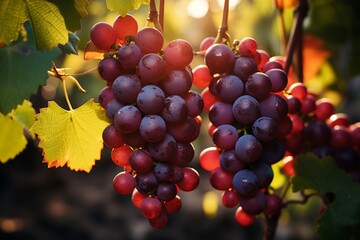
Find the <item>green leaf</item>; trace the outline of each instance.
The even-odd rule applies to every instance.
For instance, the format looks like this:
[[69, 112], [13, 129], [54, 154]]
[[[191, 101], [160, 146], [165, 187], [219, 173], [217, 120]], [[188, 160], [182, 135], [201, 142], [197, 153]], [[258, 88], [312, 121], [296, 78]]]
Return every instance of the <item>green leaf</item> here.
[[[35, 120], [35, 110], [32, 106], [31, 102], [27, 100], [23, 100], [25, 101], [15, 109], [10, 112], [12, 113], [9, 114], [12, 118], [20, 123], [23, 127], [25, 129], [29, 130], [33, 124]], [[32, 139], [33, 137], [34, 140], [35, 136], [34, 134], [30, 132]]]
[[47, 72], [52, 66], [51, 60], [60, 54], [59, 49], [54, 49], [51, 51], [47, 51], [41, 52], [37, 50], [34, 44], [34, 39], [32, 33], [28, 30], [28, 41], [24, 43], [21, 39], [8, 46], [4, 46], [0, 48], [0, 64], [1, 68], [0, 73], [1, 78], [0, 81], [0, 112], [6, 114], [33, 94], [37, 92], [38, 86], [44, 84], [48, 76]]
[[39, 147], [43, 149], [44, 162], [47, 162], [49, 167], [61, 167], [66, 164], [71, 169], [76, 171], [81, 170], [89, 173], [96, 160], [100, 159], [103, 146], [102, 133], [104, 129], [108, 124], [105, 111], [100, 105], [91, 100], [76, 109], [68, 111], [63, 109], [53, 101], [49, 102], [48, 108], [41, 109], [39, 114], [36, 115], [36, 121], [30, 130], [37, 134], [40, 140]]
[[59, 48], [63, 51], [68, 54], [73, 54], [78, 55], [78, 41], [80, 40], [77, 35], [73, 33], [69, 33], [69, 42], [64, 45], [59, 44]]
[[318, 220], [318, 231], [322, 238], [327, 240], [348, 239], [359, 239], [360, 215], [360, 186], [351, 179], [350, 175], [346, 173], [338, 167], [333, 158], [327, 157], [320, 159], [312, 154], [297, 156], [295, 166], [296, 174], [293, 179], [293, 191], [312, 189], [327, 197], [333, 198], [328, 207]]
[[143, 4], [149, 4], [150, 0], [106, 0], [106, 3], [109, 10], [115, 11], [119, 13], [120, 15], [125, 16], [128, 12], [132, 10], [137, 9]]
[[36, 45], [39, 50], [51, 49], [60, 44], [65, 45], [68, 41], [68, 31], [74, 31], [81, 28], [80, 19], [87, 16], [86, 8], [87, 4], [87, 0], [73, 0], [69, 1], [53, 0], [0, 0], [0, 42], [7, 44], [14, 40], [16, 40], [24, 22], [30, 20], [33, 27], [36, 41]]

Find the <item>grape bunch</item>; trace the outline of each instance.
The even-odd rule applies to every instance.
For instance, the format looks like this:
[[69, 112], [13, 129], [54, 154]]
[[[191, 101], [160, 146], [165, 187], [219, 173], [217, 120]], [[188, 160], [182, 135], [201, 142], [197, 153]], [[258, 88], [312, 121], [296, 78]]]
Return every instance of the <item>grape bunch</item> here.
[[237, 207], [235, 217], [240, 225], [250, 225], [258, 214], [263, 213], [270, 215], [278, 214], [282, 207], [282, 198], [268, 190], [274, 176], [271, 165], [280, 161], [285, 156], [285, 139], [292, 129], [292, 123], [288, 115], [288, 104], [282, 93], [288, 83], [287, 75], [283, 70], [281, 62], [270, 58], [266, 52], [258, 48], [256, 40], [250, 37], [246, 37], [234, 43], [232, 47], [221, 43], [212, 43], [213, 38], [207, 38], [200, 44], [200, 51], [204, 56], [204, 64], [198, 66], [193, 69], [194, 85], [204, 88], [201, 92], [210, 121], [209, 132], [214, 145], [203, 150], [199, 155], [200, 164], [204, 169], [210, 172], [210, 184], [217, 190], [223, 191], [221, 199], [224, 207]]
[[291, 132], [287, 137], [285, 143], [288, 154], [283, 160], [285, 173], [290, 176], [294, 175], [293, 165], [297, 155], [308, 152], [311, 152], [321, 158], [326, 156], [330, 156], [334, 158], [338, 166], [352, 175], [354, 180], [360, 183], [360, 122], [352, 123], [346, 113], [336, 113], [334, 104], [328, 98], [320, 98], [315, 94], [310, 92], [303, 83], [294, 83], [289, 87], [287, 99], [289, 112], [289, 116], [293, 124], [293, 128]]
[[193, 48], [187, 41], [180, 39], [171, 40], [163, 49], [164, 41], [163, 34], [155, 28], [147, 27], [138, 30], [137, 20], [130, 15], [119, 16], [112, 25], [105, 23], [96, 23], [91, 30], [91, 41], [98, 48], [109, 53], [98, 63], [98, 71], [101, 78], [107, 82], [107, 86], [102, 89], [99, 94], [99, 101], [112, 123], [103, 130], [103, 139], [105, 144], [112, 149], [111, 154], [112, 161], [123, 169], [113, 178], [113, 187], [118, 194], [132, 194], [132, 202], [148, 220], [151, 226], [158, 228], [165, 226], [168, 221], [168, 214], [177, 212], [181, 207], [180, 191], [192, 191], [199, 185], [199, 175], [197, 171], [189, 166], [194, 156], [195, 151], [192, 143], [199, 135], [201, 123], [200, 115], [204, 105], [201, 95], [191, 89], [193, 77], [189, 65], [193, 58]]

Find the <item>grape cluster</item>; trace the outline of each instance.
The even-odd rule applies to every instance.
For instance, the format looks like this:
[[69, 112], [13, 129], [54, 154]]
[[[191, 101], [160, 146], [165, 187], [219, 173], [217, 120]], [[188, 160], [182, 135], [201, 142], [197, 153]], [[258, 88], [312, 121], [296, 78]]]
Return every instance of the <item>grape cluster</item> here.
[[106, 23], [96, 23], [91, 30], [91, 40], [96, 47], [108, 52], [105, 58], [99, 62], [98, 67], [99, 76], [107, 82], [107, 86], [99, 92], [99, 101], [112, 123], [103, 130], [103, 142], [112, 149], [111, 158], [116, 165], [123, 167], [123, 170], [114, 177], [113, 184], [115, 191], [120, 194], [132, 194], [132, 202], [141, 212], [153, 227], [159, 228], [165, 226], [168, 220], [168, 214], [177, 212], [181, 206], [179, 191], [192, 191], [199, 185], [199, 175], [197, 171], [189, 166], [194, 156], [195, 151], [192, 143], [199, 135], [201, 123], [200, 115], [204, 105], [201, 95], [191, 89], [193, 77], [189, 65], [193, 58], [193, 48], [187, 41], [180, 39], [172, 40], [164, 46], [164, 38], [161, 32], [155, 28], [148, 27], [138, 30], [137, 22], [130, 14], [124, 17], [120, 16], [115, 20], [112, 26]]
[[256, 215], [263, 213], [272, 215], [279, 213], [282, 207], [282, 201], [280, 197], [267, 190], [274, 177], [271, 165], [281, 160], [285, 154], [285, 138], [290, 132], [293, 124], [288, 116], [288, 104], [282, 93], [288, 83], [287, 75], [283, 70], [282, 64], [278, 61], [272, 60], [266, 52], [257, 48], [257, 43], [254, 38], [247, 37], [237, 42], [232, 48], [227, 45], [220, 43], [211, 44], [212, 38], [205, 39], [200, 46], [200, 53], [204, 53], [204, 64], [193, 68], [194, 85], [204, 88], [202, 94], [210, 122], [209, 133], [215, 146], [204, 149], [199, 156], [200, 164], [204, 169], [210, 172], [210, 183], [215, 189], [223, 191], [221, 199], [224, 207], [238, 207], [235, 213], [236, 220], [242, 225], [248, 225], [252, 223]]
[[302, 153], [311, 152], [321, 158], [326, 156], [330, 156], [334, 158], [339, 167], [350, 173], [355, 181], [360, 183], [360, 123], [351, 123], [349, 117], [344, 113], [335, 113], [335, 107], [329, 99], [325, 98], [319, 98], [316, 94], [309, 92], [306, 86], [302, 83], [294, 83], [289, 87], [287, 99], [289, 112], [289, 116], [293, 124], [293, 128], [291, 132], [287, 137], [285, 142], [288, 153], [283, 160], [285, 173], [290, 176], [294, 175], [293, 165], [297, 155]]

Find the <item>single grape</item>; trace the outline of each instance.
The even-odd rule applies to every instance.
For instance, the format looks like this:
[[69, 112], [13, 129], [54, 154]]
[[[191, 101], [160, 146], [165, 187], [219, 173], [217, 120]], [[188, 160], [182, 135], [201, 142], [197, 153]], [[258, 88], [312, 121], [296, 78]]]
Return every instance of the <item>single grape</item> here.
[[162, 182], [165, 182], [170, 181], [173, 176], [174, 172], [174, 171], [170, 163], [164, 162], [158, 162], [154, 169], [154, 174], [157, 179]]
[[143, 54], [154, 53], [159, 53], [162, 48], [164, 42], [164, 38], [162, 33], [158, 30], [155, 28], [147, 27], [138, 31], [138, 32], [135, 37], [135, 44], [138, 45], [141, 50]]
[[124, 137], [122, 133], [116, 128], [114, 124], [110, 124], [103, 130], [102, 137], [105, 145], [106, 145], [111, 148], [117, 148], [122, 146], [123, 144], [124, 146]]
[[150, 142], [157, 142], [161, 140], [165, 137], [166, 131], [166, 124], [164, 120], [158, 115], [147, 115], [142, 118], [139, 129], [141, 135], [145, 141]]
[[271, 81], [271, 91], [274, 92], [279, 92], [284, 90], [288, 83], [288, 79], [287, 75], [283, 70], [279, 69], [272, 69], [265, 72]]
[[235, 213], [235, 218], [238, 224], [242, 226], [250, 226], [255, 220], [255, 216], [253, 215], [251, 215], [245, 212], [241, 206], [239, 207], [238, 207]]
[[132, 196], [131, 198], [132, 202], [136, 207], [140, 208], [141, 202], [146, 198], [148, 198], [148, 195], [144, 194], [143, 194], [140, 192], [135, 188], [133, 192], [132, 191]]
[[233, 126], [229, 124], [222, 124], [224, 125], [219, 125], [214, 131], [212, 137], [212, 139], [215, 145], [219, 148], [225, 150], [229, 150], [234, 148], [237, 140], [239, 136], [236, 128]]
[[115, 99], [114, 99], [110, 101], [109, 101], [107, 105], [106, 106], [106, 113], [109, 118], [109, 119], [113, 120], [114, 117], [117, 111], [124, 106], [126, 106], [122, 103], [121, 103]]
[[215, 86], [216, 90], [216, 96], [222, 101], [228, 103], [232, 103], [239, 97], [243, 94], [244, 90], [244, 85], [242, 81], [237, 77], [234, 75], [228, 75], [221, 77], [217, 80]]
[[272, 69], [279, 69], [283, 70], [282, 64], [277, 61], [269, 61], [265, 63], [262, 70], [264, 72], [266, 72]]
[[134, 148], [140, 148], [145, 146], [146, 142], [141, 135], [139, 129], [132, 133], [130, 133], [124, 134], [124, 140], [126, 144]]
[[164, 77], [166, 68], [166, 64], [162, 57], [154, 53], [150, 53], [145, 55], [140, 59], [138, 67], [138, 73], [140, 78], [143, 85], [150, 83], [155, 83], [162, 79]]
[[241, 196], [239, 202], [245, 212], [252, 215], [257, 215], [261, 213], [265, 210], [267, 200], [265, 195], [263, 192], [259, 191], [253, 196], [248, 198], [243, 197], [242, 199]]
[[212, 44], [213, 46], [214, 40], [215, 42], [215, 37], [207, 37], [205, 38], [201, 41], [201, 42], [199, 47], [201, 52], [206, 51]]
[[350, 123], [348, 115], [344, 113], [335, 113], [331, 115], [327, 122], [329, 126], [334, 127], [337, 125], [345, 126], [346, 127], [350, 126]]
[[275, 139], [277, 135], [277, 126], [276, 121], [269, 117], [260, 117], [253, 123], [252, 130], [253, 135], [259, 140], [262, 141], [267, 142], [271, 141]]
[[162, 211], [162, 205], [159, 199], [150, 197], [146, 197], [148, 198], [143, 199], [140, 205], [140, 210], [144, 217], [150, 219], [152, 219], [160, 215]]
[[270, 94], [267, 98], [259, 102], [260, 108], [261, 116], [265, 117], [269, 117], [275, 120], [276, 121], [286, 116], [288, 112], [288, 107], [286, 100], [282, 97], [276, 94]]
[[111, 86], [106, 86], [102, 89], [101, 89], [98, 95], [98, 100], [102, 108], [106, 109], [107, 104], [112, 100], [114, 99], [113, 91]]
[[312, 146], [314, 146], [327, 145], [329, 142], [331, 138], [331, 130], [327, 124], [320, 120], [314, 119], [310, 121], [309, 121], [303, 130], [303, 134], [304, 138], [305, 141]]
[[227, 190], [231, 188], [232, 188], [233, 182], [233, 173], [228, 172], [223, 169], [220, 167], [219, 167], [210, 172], [210, 183], [212, 186], [214, 188], [218, 190]]
[[121, 75], [115, 79], [114, 83], [113, 84], [112, 89], [114, 96], [119, 102], [127, 104], [131, 104], [135, 102], [138, 95], [141, 90], [141, 84], [140, 80], [137, 76], [132, 74], [127, 74], [129, 75]]
[[193, 84], [198, 87], [200, 88], [204, 88], [208, 87], [213, 77], [210, 72], [210, 70], [206, 65], [202, 64], [199, 65], [192, 69], [193, 77]]
[[115, 20], [113, 24], [113, 27], [116, 33], [117, 38], [120, 42], [122, 44], [126, 42], [126, 37], [130, 36], [134, 36], [137, 34], [138, 30], [138, 24], [136, 20], [132, 15], [128, 14], [127, 14], [124, 16], [119, 15]]
[[241, 96], [233, 103], [232, 108], [232, 113], [234, 117], [239, 123], [244, 124], [251, 124], [260, 116], [260, 112], [259, 103], [256, 99], [249, 95], [245, 95]]
[[290, 94], [287, 98], [288, 112], [288, 113], [293, 114], [295, 114], [299, 112], [301, 108], [301, 103], [299, 99], [291, 95]]
[[121, 66], [117, 59], [110, 57], [106, 57], [100, 61], [98, 65], [98, 72], [101, 78], [107, 81], [108, 85], [111, 85], [118, 76], [122, 74], [122, 71]]
[[228, 208], [232, 208], [237, 206], [239, 203], [239, 195], [233, 190], [226, 190], [222, 193], [221, 197], [221, 201], [223, 205], [224, 206]]
[[239, 43], [238, 50], [239, 54], [243, 56], [248, 56], [250, 57], [255, 55], [257, 48], [257, 43], [255, 39], [250, 37], [246, 37], [242, 39], [241, 39]]
[[266, 163], [258, 161], [251, 164], [250, 168], [255, 174], [258, 179], [260, 186], [260, 188], [267, 188], [271, 183], [274, 177], [274, 174], [272, 168], [267, 164]]
[[263, 162], [270, 165], [274, 164], [278, 162], [284, 157], [286, 149], [285, 148], [284, 142], [277, 140], [269, 142], [263, 143], [262, 144], [262, 153], [259, 159], [260, 162]]
[[213, 104], [209, 111], [209, 118], [212, 123], [216, 126], [218, 126], [224, 124], [232, 124], [234, 121], [233, 108], [231, 104], [218, 101]]
[[130, 173], [124, 172], [119, 172], [113, 179], [113, 186], [115, 191], [120, 194], [123, 195], [131, 194], [134, 191], [136, 183], [135, 179]]
[[220, 165], [223, 170], [230, 173], [234, 173], [233, 174], [237, 172], [245, 167], [245, 164], [241, 161], [239, 159], [236, 154], [234, 150], [228, 150], [230, 151], [225, 151], [221, 153], [220, 158]]
[[177, 145], [175, 140], [170, 134], [166, 134], [164, 138], [161, 141], [153, 143], [149, 143], [148, 147], [147, 148], [153, 158], [158, 161], [163, 161], [170, 162], [171, 158], [175, 156], [177, 148]]
[[177, 183], [177, 186], [183, 191], [192, 191], [199, 185], [200, 179], [199, 173], [194, 169], [190, 167], [184, 167], [183, 169], [182, 167], [183, 176], [182, 180]]
[[193, 58], [193, 50], [191, 45], [188, 41], [181, 39], [177, 39], [170, 41], [164, 48], [164, 60], [170, 65], [176, 68], [184, 68], [191, 63], [191, 62]]
[[103, 22], [98, 22], [91, 28], [90, 33], [90, 38], [94, 45], [98, 48], [105, 51], [109, 51], [116, 42], [116, 33], [114, 29], [110, 24]]
[[259, 187], [259, 181], [257, 177], [254, 172], [248, 169], [240, 169], [233, 177], [232, 184], [234, 188], [240, 196], [240, 200], [242, 197], [245, 198], [254, 196], [258, 193]]
[[130, 73], [135, 71], [135, 69], [139, 62], [142, 57], [142, 53], [140, 48], [135, 44], [124, 44], [119, 50], [117, 55], [118, 57], [118, 61], [120, 64], [123, 71]]
[[333, 104], [331, 103], [329, 99], [323, 98], [318, 100], [314, 103], [316, 104], [315, 111], [315, 116], [319, 119], [324, 121], [330, 118], [333, 113], [334, 115], [335, 108]]
[[188, 111], [188, 116], [193, 117], [195, 117], [201, 114], [204, 107], [204, 102], [201, 96], [198, 92], [191, 90], [184, 95], [183, 94], [183, 98], [187, 107]]
[[224, 44], [222, 44], [216, 43], [218, 44], [214, 44], [207, 49], [205, 54], [205, 58], [204, 59], [206, 64], [212, 73], [220, 73], [218, 74], [231, 72], [234, 64], [235, 57], [233, 52], [230, 47]]
[[236, 58], [233, 65], [233, 74], [240, 78], [244, 83], [246, 82], [249, 76], [256, 72], [257, 72], [257, 63], [252, 58], [248, 57], [243, 57], [239, 56], [241, 57]]
[[148, 172], [143, 174], [138, 174], [135, 176], [136, 184], [136, 188], [139, 192], [150, 195], [150, 194], [154, 193], [157, 187], [158, 183], [156, 178], [152, 172]]
[[184, 99], [177, 95], [174, 95], [170, 96], [165, 99], [165, 103], [163, 111], [162, 110], [161, 115], [166, 122], [178, 122], [186, 119], [188, 115], [188, 109], [186, 105], [186, 103]]
[[182, 206], [182, 202], [180, 196], [176, 195], [175, 198], [169, 201], [166, 201], [165, 206], [166, 209], [168, 213], [174, 213], [178, 212], [181, 208]]
[[334, 149], [338, 150], [342, 150], [353, 147], [352, 146], [352, 137], [349, 128], [344, 126], [336, 126], [332, 128], [331, 129], [331, 133], [330, 146]]
[[162, 84], [163, 89], [167, 96], [168, 95], [183, 95], [187, 93], [191, 88], [192, 84], [192, 78], [191, 73], [184, 69], [174, 69], [169, 71], [166, 75]]
[[157, 114], [162, 111], [165, 105], [165, 95], [161, 88], [155, 85], [150, 84], [143, 87], [140, 91], [137, 97], [136, 102], [138, 108], [145, 114]]
[[193, 159], [195, 154], [195, 150], [193, 144], [189, 142], [177, 142], [177, 149], [176, 156], [170, 161], [174, 164], [181, 167], [186, 167]]
[[261, 100], [267, 98], [271, 92], [272, 86], [271, 80], [269, 78], [266, 74], [259, 72], [253, 73], [255, 74], [250, 75], [245, 84], [246, 93], [251, 96], [258, 100]]
[[201, 167], [205, 170], [210, 172], [216, 168], [220, 166], [220, 154], [216, 147], [208, 147], [201, 151], [199, 157], [199, 163]]
[[196, 118], [187, 117], [185, 120], [173, 123], [169, 123], [167, 126], [167, 131], [173, 136], [176, 141], [185, 142], [191, 142], [193, 141], [199, 136], [201, 124], [197, 122]]
[[166, 212], [166, 211], [163, 210], [160, 215], [154, 218], [148, 219], [149, 224], [154, 228], [158, 228], [156, 229], [162, 228], [166, 226], [168, 222], [168, 216]]
[[253, 135], [247, 134], [242, 136], [237, 140], [235, 147], [235, 151], [237, 156], [242, 162], [246, 163], [250, 163], [255, 161], [258, 160], [262, 153], [262, 145]]
[[280, 213], [283, 207], [284, 206], [283, 201], [280, 196], [279, 196], [275, 194], [267, 194], [266, 197], [266, 206], [264, 210], [264, 213], [268, 215], [276, 215]]
[[141, 122], [142, 117], [141, 116], [141, 112], [135, 106], [129, 105], [127, 105], [118, 110], [114, 117], [114, 123], [117, 129], [118, 129], [123, 133], [133, 133], [138, 130], [139, 127]]
[[159, 183], [157, 189], [155, 193], [159, 200], [164, 201], [169, 201], [175, 198], [177, 193], [177, 189], [175, 184], [173, 183]]
[[307, 95], [307, 89], [305, 85], [302, 83], [299, 82], [292, 84], [289, 89], [290, 94], [295, 97], [299, 99], [300, 100], [304, 99]]
[[141, 174], [146, 173], [151, 171], [153, 167], [153, 159], [152, 159], [150, 154], [147, 150], [143, 149], [139, 149], [134, 151], [133, 151], [129, 158], [129, 164], [132, 168], [134, 170], [138, 173], [136, 174]]
[[125, 166], [129, 165], [129, 158], [133, 151], [132, 148], [127, 145], [123, 145], [123, 146], [117, 148], [113, 148], [111, 151], [111, 158], [112, 160], [116, 165], [125, 167]]

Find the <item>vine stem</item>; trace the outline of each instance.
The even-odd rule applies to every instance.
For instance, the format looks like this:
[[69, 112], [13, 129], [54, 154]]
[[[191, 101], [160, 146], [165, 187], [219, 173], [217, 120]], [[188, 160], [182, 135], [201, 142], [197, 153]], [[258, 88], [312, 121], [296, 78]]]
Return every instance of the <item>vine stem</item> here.
[[[288, 73], [289, 71], [290, 66], [292, 62], [293, 55], [296, 48], [296, 47], [300, 45], [300, 51], [302, 52], [302, 24], [308, 12], [309, 7], [308, 4], [307, 0], [300, 0], [298, 6], [295, 10], [295, 14], [294, 12], [295, 17], [294, 22], [292, 27], [288, 46], [287, 44], [286, 55], [285, 72]], [[299, 66], [298, 73], [303, 71], [302, 67], [302, 63], [301, 62]], [[297, 59], [302, 61], [302, 57], [299, 59]], [[302, 82], [302, 78], [298, 80]], [[299, 75], [301, 78], [302, 74], [301, 72], [301, 75]]]
[[277, 0], [274, 0], [275, 4], [278, 14], [278, 18], [280, 33], [280, 37], [281, 41], [282, 51], [281, 55], [283, 55], [285, 53], [287, 45], [287, 37], [285, 24], [284, 15], [284, 9], [281, 7], [279, 5]]
[[165, 0], [160, 0], [159, 15], [159, 23], [162, 29], [163, 34], [164, 32], [164, 12], [165, 4]]
[[155, 0], [150, 0], [150, 7], [149, 16], [147, 20], [152, 23], [154, 24], [155, 28], [157, 28], [162, 34], [163, 32], [163, 30], [159, 22], [158, 14], [155, 2]]
[[62, 84], [65, 97], [67, 103], [70, 110], [71, 111], [73, 111], [73, 108], [70, 101], [67, 90], [66, 86], [66, 82], [65, 79], [62, 79]]
[[224, 0], [224, 4], [222, 20], [221, 26], [219, 27], [217, 35], [214, 41], [214, 43], [220, 43], [224, 41], [224, 43], [232, 44], [231, 43], [231, 38], [229, 34], [228, 33], [228, 23], [229, 5], [229, 0]]

